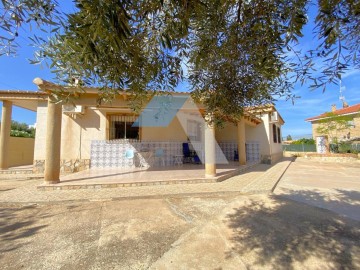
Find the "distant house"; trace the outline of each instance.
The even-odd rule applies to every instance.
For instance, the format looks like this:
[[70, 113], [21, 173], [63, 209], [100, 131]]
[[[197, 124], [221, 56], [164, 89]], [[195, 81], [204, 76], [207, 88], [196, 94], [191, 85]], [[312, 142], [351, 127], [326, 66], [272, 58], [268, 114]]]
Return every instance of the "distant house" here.
[[[331, 111], [334, 115], [343, 116], [349, 116], [348, 125], [349, 123], [349, 128], [338, 132], [338, 136], [337, 139], [341, 141], [341, 140], [345, 141], [360, 140], [360, 104], [349, 106], [345, 101], [343, 104], [343, 108], [339, 109], [336, 108], [336, 105], [332, 105]], [[312, 124], [312, 133], [314, 140], [318, 137], [324, 136], [326, 134], [319, 134], [317, 130], [320, 124], [321, 120], [328, 118], [328, 112], [313, 117], [311, 117], [304, 120]]]
[[[160, 106], [153, 104], [154, 109], [150, 108], [151, 100], [138, 114], [129, 107], [130, 94], [124, 91], [119, 94], [111, 103], [98, 105], [97, 101], [99, 88], [85, 88], [85, 92], [75, 98], [75, 104], [56, 104], [50, 101], [52, 92], [60, 86], [38, 79], [33, 80], [41, 91], [36, 92], [16, 91], [0, 91], [0, 98], [3, 102], [3, 120], [7, 122], [11, 121], [11, 107], [14, 105], [37, 112], [37, 119], [34, 160], [34, 171], [45, 171], [45, 181], [55, 183], [59, 181], [59, 175], [60, 165], [62, 170], [67, 166], [76, 167], [80, 170], [92, 167], [128, 167], [127, 154], [132, 152], [139, 153], [146, 150], [155, 154], [160, 152], [162, 166], [170, 166], [175, 164], [184, 153], [183, 144], [188, 144], [196, 150], [198, 156], [205, 165], [205, 175], [215, 175], [218, 158], [222, 155], [228, 161], [235, 161], [241, 165], [250, 162], [263, 160], [268, 163], [274, 163], [282, 157], [281, 136], [281, 127], [284, 121], [273, 105], [247, 109], [241, 119], [226, 119], [222, 128], [209, 127], [204, 121], [208, 114], [202, 104], [196, 104], [189, 102], [189, 108], [184, 101], [189, 100], [189, 93], [181, 92], [175, 92], [171, 94], [175, 108], [167, 108], [167, 104]], [[6, 145], [9, 129], [3, 129], [0, 138], [0, 142]], [[77, 93], [76, 87], [70, 86], [63, 89], [70, 94]], [[164, 114], [154, 115], [153, 120], [145, 119], [155, 110]], [[6, 157], [8, 149], [4, 146], [0, 152], [0, 156]]]

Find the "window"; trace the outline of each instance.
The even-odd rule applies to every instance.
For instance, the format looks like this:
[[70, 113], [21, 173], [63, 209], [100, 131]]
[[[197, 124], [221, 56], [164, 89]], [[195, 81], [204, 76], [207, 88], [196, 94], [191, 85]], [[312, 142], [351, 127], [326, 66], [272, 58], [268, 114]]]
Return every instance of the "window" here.
[[278, 138], [277, 142], [280, 143], [281, 143], [281, 136], [280, 127], [277, 127], [277, 137], [278, 135], [277, 139]]
[[200, 123], [196, 121], [192, 120], [188, 120], [187, 123], [187, 134], [188, 138], [192, 141], [201, 141], [201, 132]]
[[276, 143], [277, 143], [277, 128], [275, 124], [273, 124], [273, 142]]
[[133, 126], [133, 125], [137, 118], [137, 116], [125, 115], [111, 115], [109, 118], [109, 138], [110, 140], [119, 139], [139, 139], [139, 127], [137, 126]]

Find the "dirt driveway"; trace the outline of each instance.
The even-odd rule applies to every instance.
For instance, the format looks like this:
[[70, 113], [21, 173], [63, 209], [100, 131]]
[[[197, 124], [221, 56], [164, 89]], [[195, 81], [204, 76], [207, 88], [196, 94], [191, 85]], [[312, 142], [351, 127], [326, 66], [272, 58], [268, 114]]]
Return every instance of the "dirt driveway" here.
[[275, 190], [275, 194], [281, 195], [296, 201], [305, 203], [330, 210], [340, 214], [360, 221], [360, 163], [329, 163], [319, 162], [298, 158], [288, 168]]

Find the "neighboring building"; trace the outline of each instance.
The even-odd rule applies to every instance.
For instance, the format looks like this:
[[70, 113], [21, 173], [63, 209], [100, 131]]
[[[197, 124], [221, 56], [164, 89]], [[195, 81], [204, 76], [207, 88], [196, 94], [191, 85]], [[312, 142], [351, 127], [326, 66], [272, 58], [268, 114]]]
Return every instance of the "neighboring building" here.
[[[4, 101], [2, 121], [11, 121], [11, 106], [15, 105], [37, 112], [34, 163], [34, 170], [41, 171], [45, 169], [45, 180], [49, 182], [57, 182], [56, 166], [59, 162], [63, 170], [67, 168], [79, 170], [91, 167], [126, 167], [125, 152], [129, 149], [140, 151], [145, 148], [152, 151], [161, 148], [165, 150], [164, 162], [165, 166], [173, 165], [175, 157], [183, 154], [183, 142], [189, 142], [201, 156], [207, 160], [212, 151], [208, 149], [214, 148], [215, 161], [211, 164], [205, 163], [205, 172], [209, 175], [216, 174], [216, 165], [220, 148], [227, 160], [233, 161], [237, 153], [240, 164], [244, 164], [248, 161], [262, 160], [268, 163], [274, 163], [282, 157], [281, 134], [281, 127], [284, 121], [273, 105], [249, 109], [245, 113], [241, 119], [226, 119], [223, 128], [214, 128], [203, 123], [207, 114], [203, 106], [199, 103], [194, 107], [183, 105], [176, 110], [176, 114], [182, 113], [181, 117], [174, 117], [164, 126], [136, 124], [136, 120], [147, 115], [147, 108], [143, 108], [143, 113], [141, 117], [129, 108], [129, 93], [123, 92], [110, 103], [97, 105], [98, 89], [94, 88], [86, 88], [85, 92], [75, 99], [75, 106], [70, 104], [61, 105], [50, 102], [49, 94], [60, 86], [38, 79], [33, 80], [42, 91], [38, 92], [14, 91], [0, 91], [0, 100]], [[0, 146], [5, 144], [7, 131], [1, 130]], [[187, 98], [190, 94], [174, 92], [173, 97]], [[75, 87], [67, 87], [66, 91], [70, 93], [78, 93]], [[53, 173], [46, 173], [46, 168], [53, 168]], [[216, 140], [211, 140], [208, 134], [213, 134]], [[7, 149], [0, 149], [2, 157]], [[214, 141], [218, 143], [219, 149], [215, 149]], [[0, 156], [0, 163], [5, 159]]]
[[[332, 105], [331, 112], [339, 116], [350, 116], [349, 124], [350, 128], [340, 131], [339, 132], [337, 138], [339, 140], [349, 141], [358, 139], [360, 141], [360, 104], [350, 106], [344, 101], [343, 108], [337, 109], [335, 105]], [[312, 129], [313, 139], [316, 140], [316, 138], [327, 134], [320, 134], [316, 131], [320, 124], [320, 121], [327, 118], [327, 112], [323, 113], [324, 114], [309, 118], [304, 120], [312, 124]]]

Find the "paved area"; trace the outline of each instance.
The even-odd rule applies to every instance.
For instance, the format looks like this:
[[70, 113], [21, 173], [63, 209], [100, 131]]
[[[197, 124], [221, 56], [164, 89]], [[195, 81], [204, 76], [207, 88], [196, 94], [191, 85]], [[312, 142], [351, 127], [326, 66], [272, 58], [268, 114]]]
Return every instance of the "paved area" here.
[[212, 183], [186, 184], [163, 185], [114, 188], [96, 188], [96, 186], [91, 186], [85, 189], [69, 190], [53, 190], [49, 191], [37, 190], [36, 186], [40, 184], [42, 180], [0, 180], [0, 202], [28, 203], [31, 202], [35, 203], [63, 201], [84, 200], [106, 200], [131, 198], [172, 196], [195, 195], [213, 193], [234, 193], [238, 194], [247, 193], [256, 193], [259, 189], [262, 192], [270, 192], [273, 187], [281, 175], [290, 164], [290, 160], [285, 160], [272, 166], [264, 164], [260, 164], [245, 172], [222, 182]]
[[[359, 168], [344, 164], [315, 164], [299, 160], [293, 163], [287, 160], [272, 166], [261, 164], [244, 173], [222, 182], [213, 183], [95, 189], [41, 191], [36, 189], [36, 185], [40, 180], [0, 180], [0, 269], [157, 269], [281, 269], [360, 269], [360, 222], [328, 207], [317, 207], [311, 200], [327, 202], [331, 205], [332, 201], [324, 198], [325, 190], [333, 196], [337, 191], [358, 192], [358, 182]], [[360, 210], [352, 193], [341, 201], [345, 209]], [[307, 200], [299, 200], [297, 195], [305, 192]], [[271, 193], [277, 183], [275, 194]]]
[[226, 194], [206, 197], [189, 197], [92, 202], [68, 202], [40, 204], [28, 204], [0, 205], [0, 269], [14, 270], [23, 269], [155, 269], [351, 269], [360, 269], [360, 240], [360, 223], [337, 215], [329, 211], [299, 203], [272, 195], [257, 195], [243, 196]]
[[289, 166], [274, 192], [274, 193], [296, 201], [327, 209], [343, 215], [360, 221], [360, 163], [332, 163], [315, 161], [299, 158]]

